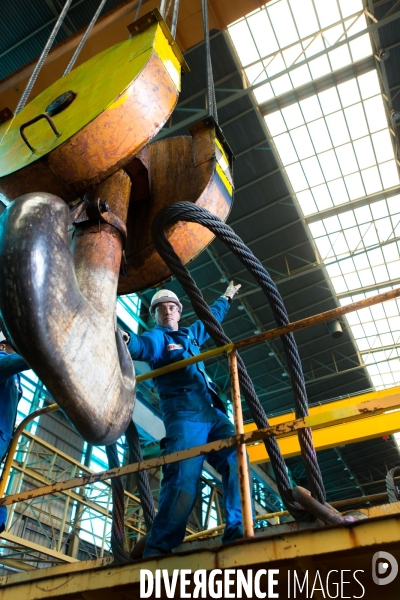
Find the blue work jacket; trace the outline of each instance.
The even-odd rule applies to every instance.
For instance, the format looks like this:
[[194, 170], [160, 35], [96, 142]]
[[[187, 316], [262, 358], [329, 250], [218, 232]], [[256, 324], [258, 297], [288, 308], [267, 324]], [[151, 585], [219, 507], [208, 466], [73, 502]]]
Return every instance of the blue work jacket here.
[[22, 390], [19, 373], [30, 368], [22, 357], [17, 354], [9, 354], [0, 350], [0, 461], [8, 448], [8, 443], [13, 434], [14, 427], [17, 411], [17, 406], [22, 394]]
[[[180, 417], [192, 420], [204, 421], [217, 420], [218, 416], [213, 406], [226, 413], [223, 403], [216, 393], [216, 386], [206, 374], [203, 361], [176, 371], [154, 378], [153, 381], [160, 398], [160, 406], [165, 422], [172, 418]], [[128, 346], [132, 358], [147, 362], [152, 370], [190, 357], [200, 353], [200, 347], [209, 337], [202, 322], [198, 320], [189, 327], [181, 327], [176, 331], [157, 325], [154, 329], [139, 336], [132, 332]], [[224, 318], [229, 308], [229, 304], [225, 297], [220, 297], [210, 308], [216, 319], [221, 322]]]

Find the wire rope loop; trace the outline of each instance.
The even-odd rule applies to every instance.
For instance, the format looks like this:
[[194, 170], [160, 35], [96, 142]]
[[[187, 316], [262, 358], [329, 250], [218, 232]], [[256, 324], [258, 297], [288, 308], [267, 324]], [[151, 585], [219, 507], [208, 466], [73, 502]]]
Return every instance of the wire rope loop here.
[[[278, 326], [289, 323], [289, 319], [281, 297], [274, 282], [262, 265], [229, 226], [210, 212], [190, 202], [179, 202], [161, 210], [153, 221], [152, 231], [153, 241], [157, 250], [190, 298], [197, 316], [203, 321], [210, 336], [218, 346], [232, 343], [224, 332], [219, 322], [215, 319], [196, 284], [167, 239], [165, 229], [178, 221], [186, 221], [199, 223], [211, 230], [219, 239], [223, 241], [250, 271], [262, 288], [270, 303]], [[265, 443], [276, 475], [278, 487], [282, 498], [289, 511], [296, 519], [309, 520], [311, 516], [293, 499], [291, 486], [285, 463], [275, 438], [269, 438]], [[304, 416], [308, 414], [307, 398], [301, 364], [293, 334], [286, 334], [282, 339], [293, 389], [297, 416]], [[325, 491], [313, 444], [310, 430], [299, 431], [300, 445], [307, 475], [313, 496], [322, 504], [325, 500]], [[253, 418], [258, 428], [268, 427], [268, 420], [242, 360], [238, 355], [238, 367], [241, 387]]]

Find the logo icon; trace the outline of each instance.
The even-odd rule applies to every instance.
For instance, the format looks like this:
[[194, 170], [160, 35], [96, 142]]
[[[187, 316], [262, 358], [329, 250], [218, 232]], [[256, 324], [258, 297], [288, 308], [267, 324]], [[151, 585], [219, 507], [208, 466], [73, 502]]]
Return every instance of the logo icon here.
[[380, 585], [386, 585], [392, 582], [396, 577], [398, 573], [398, 564], [395, 558], [390, 553], [383, 551], [378, 551], [373, 555], [372, 564], [372, 577], [375, 584]]

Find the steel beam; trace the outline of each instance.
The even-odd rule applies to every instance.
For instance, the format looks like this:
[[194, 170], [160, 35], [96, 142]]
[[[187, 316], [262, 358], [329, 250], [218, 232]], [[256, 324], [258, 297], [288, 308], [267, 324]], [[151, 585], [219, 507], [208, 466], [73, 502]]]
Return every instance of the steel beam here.
[[[345, 39], [317, 53], [311, 57], [301, 61], [258, 83], [252, 85], [238, 92], [234, 93], [229, 97], [217, 102], [217, 110], [218, 110], [248, 95], [263, 85], [285, 75], [298, 68], [309, 63], [318, 58], [325, 55], [334, 50], [366, 34], [376, 30], [395, 21], [400, 18], [400, 11], [376, 23], [371, 24], [361, 31], [349, 36]], [[172, 133], [197, 121], [208, 116], [208, 110], [202, 110], [195, 116], [189, 117], [186, 119], [166, 130], [161, 131], [158, 135], [156, 139], [161, 139]]]
[[[101, 472], [51, 484], [37, 489], [33, 489], [5, 497], [0, 500], [0, 505], [8, 505], [38, 497], [54, 494], [96, 482], [126, 475], [143, 470], [147, 470], [199, 456], [204, 456], [211, 452], [216, 452], [228, 448], [236, 447], [244, 443], [252, 445], [269, 437], [281, 438], [290, 436], [301, 429], [310, 428], [314, 431], [359, 419], [363, 420], [369, 417], [379, 418], [376, 415], [395, 410], [400, 407], [400, 392], [381, 398], [377, 391], [369, 400], [356, 404], [350, 404], [328, 411], [315, 411], [315, 413], [304, 418], [283, 422], [260, 430], [250, 431], [195, 447], [157, 458], [146, 460]], [[400, 411], [390, 415], [393, 424], [393, 414], [400, 416]]]
[[51, 557], [67, 563], [73, 563], [80, 562], [76, 559], [62, 553], [38, 544], [30, 540], [26, 540], [22, 538], [12, 534], [8, 531], [6, 531], [1, 534], [1, 539], [17, 544], [20, 546], [30, 549], [32, 551], [47, 555]]
[[[385, 435], [389, 435], [400, 430], [400, 411], [387, 414], [381, 414], [371, 418], [337, 424], [313, 431], [314, 448], [319, 451], [338, 446], [363, 441]], [[341, 411], [351, 406], [361, 405], [374, 399], [400, 398], [400, 387], [388, 389], [377, 392], [372, 392], [337, 401], [324, 404], [309, 409], [310, 418], [332, 411], [332, 412]], [[283, 456], [287, 458], [301, 454], [297, 434], [277, 440]], [[248, 446], [248, 452], [251, 463], [262, 463], [270, 460], [264, 445], [260, 443], [256, 445]], [[294, 413], [287, 413], [270, 419], [270, 425], [278, 426], [295, 418]], [[255, 431], [257, 426], [253, 423], [245, 424], [245, 432]]]
[[400, 278], [396, 278], [390, 280], [372, 285], [359, 288], [345, 292], [338, 293], [337, 296], [338, 299], [345, 298], [358, 295], [363, 293], [367, 293], [372, 291], [376, 291], [380, 289], [387, 289], [388, 287], [392, 287], [396, 286], [400, 284]]
[[[259, 105], [260, 112], [264, 116], [310, 97], [375, 69], [375, 59], [372, 55], [368, 57], [335, 71], [331, 72], [326, 75], [289, 91]], [[269, 81], [267, 78], [264, 83]]]
[[326, 209], [314, 214], [304, 217], [307, 224], [317, 222], [329, 217], [341, 214], [368, 205], [372, 204], [383, 199], [390, 198], [400, 194], [400, 185], [396, 185], [396, 186], [365, 196], [331, 208]]
[[[398, 503], [368, 510], [370, 518], [345, 527], [328, 527], [315, 524], [288, 523], [271, 527], [260, 536], [250, 541], [244, 541], [210, 550], [205, 546], [200, 553], [194, 548], [191, 552], [152, 558], [128, 565], [111, 565], [109, 560], [93, 561], [70, 565], [64, 565], [0, 578], [0, 600], [34, 598], [38, 600], [50, 600], [79, 597], [100, 600], [106, 600], [116, 594], [129, 598], [138, 598], [141, 569], [147, 569], [154, 573], [156, 569], [165, 569], [171, 577], [174, 569], [187, 570], [192, 573], [201, 569], [209, 572], [214, 569], [253, 570], [254, 575], [258, 569], [279, 568], [278, 585], [274, 590], [281, 598], [288, 597], [287, 579], [288, 573], [297, 570], [303, 581], [304, 576], [299, 565], [305, 560], [311, 568], [320, 569], [323, 574], [334, 568], [339, 573], [344, 569], [349, 576], [349, 564], [356, 564], [359, 571], [358, 576], [367, 588], [368, 593], [365, 597], [371, 598], [371, 555], [383, 548], [398, 557], [400, 548], [400, 507]], [[385, 599], [392, 600], [398, 597], [398, 588], [385, 590]], [[362, 588], [358, 585], [356, 594], [362, 594]]]

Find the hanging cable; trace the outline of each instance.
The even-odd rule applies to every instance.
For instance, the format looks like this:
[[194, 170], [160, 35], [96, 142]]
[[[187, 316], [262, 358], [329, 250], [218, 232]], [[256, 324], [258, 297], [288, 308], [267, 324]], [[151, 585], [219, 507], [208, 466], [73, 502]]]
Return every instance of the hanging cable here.
[[[124, 526], [124, 490], [121, 478], [111, 478], [113, 504], [112, 515], [111, 542], [111, 548], [114, 558], [115, 564], [125, 564], [133, 561], [123, 548]], [[137, 484], [140, 501], [147, 530], [148, 533], [156, 514], [147, 471], [139, 471], [137, 474]], [[136, 427], [133, 421], [131, 421], [125, 433], [127, 443], [130, 451], [131, 459], [135, 462], [139, 462], [143, 461], [143, 457], [140, 445], [139, 435]], [[112, 444], [105, 447], [110, 469], [120, 467], [117, 448], [116, 444]]]
[[38, 76], [41, 69], [53, 44], [59, 30], [62, 24], [66, 14], [71, 4], [72, 0], [67, 0], [48, 39], [36, 65], [15, 110], [15, 114], [18, 114], [24, 107], [27, 101]]
[[214, 84], [212, 68], [210, 45], [210, 41], [208, 19], [208, 4], [207, 0], [202, 0], [202, 7], [203, 23], [206, 57], [207, 88], [208, 107], [209, 115], [213, 117], [216, 123], [218, 124], [218, 119]]
[[166, 4], [166, 0], [160, 0], [160, 8], [159, 10], [161, 15], [165, 20], [166, 16], [165, 14]]
[[176, 36], [177, 24], [179, 8], [179, 4], [180, 0], [175, 0], [174, 3], [172, 16], [171, 27], [170, 27], [172, 36], [175, 40]]
[[[168, 241], [165, 234], [166, 227], [179, 221], [186, 221], [199, 223], [211, 230], [218, 238], [224, 242], [255, 277], [269, 301], [278, 325], [288, 324], [289, 320], [281, 298], [276, 286], [265, 269], [228, 225], [208, 211], [190, 202], [180, 202], [160, 210], [153, 223], [152, 229], [153, 241], [158, 252], [176, 277], [189, 297], [197, 315], [203, 322], [209, 334], [218, 346], [230, 343], [220, 324], [212, 314], [199, 289]], [[283, 501], [294, 518], [309, 521], [310, 517], [292, 497], [292, 489], [285, 463], [275, 438], [267, 438], [265, 443], [276, 477], [278, 487]], [[307, 398], [300, 360], [293, 334], [288, 334], [281, 338], [287, 360], [294, 395], [296, 418], [303, 417], [308, 414]], [[308, 479], [313, 497], [321, 503], [325, 502], [325, 491], [313, 444], [310, 429], [299, 430], [299, 440]], [[269, 426], [265, 412], [257, 396], [252, 382], [239, 355], [238, 364], [241, 387], [253, 418], [258, 428], [264, 428]]]
[[[151, 491], [150, 484], [147, 471], [139, 471], [137, 474], [137, 483], [140, 500], [143, 510], [143, 515], [148, 532], [150, 529], [156, 514], [153, 497]], [[131, 456], [131, 459], [135, 462], [143, 462], [143, 457], [140, 445], [139, 435], [136, 427], [133, 421], [131, 421], [125, 433]]]
[[400, 500], [400, 490], [398, 486], [396, 486], [394, 479], [400, 476], [400, 466], [398, 466], [393, 468], [387, 473], [386, 478], [386, 486], [388, 497], [390, 503], [399, 502]]
[[[111, 543], [111, 548], [114, 558], [115, 564], [125, 564], [133, 561], [125, 551], [123, 546], [124, 530], [124, 491], [123, 484], [120, 477], [115, 477], [111, 479], [113, 507], [112, 512]], [[117, 448], [117, 444], [112, 444], [105, 447], [109, 465], [110, 468], [116, 468], [120, 467]]]
[[100, 14], [107, 0], [101, 0], [100, 4], [88, 26], [75, 51], [62, 76], [63, 77], [69, 73], [72, 69], [88, 37]]
[[139, 15], [143, 2], [143, 0], [139, 0], [138, 6], [135, 14], [134, 21], [136, 21], [138, 19]]

